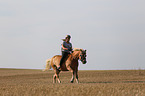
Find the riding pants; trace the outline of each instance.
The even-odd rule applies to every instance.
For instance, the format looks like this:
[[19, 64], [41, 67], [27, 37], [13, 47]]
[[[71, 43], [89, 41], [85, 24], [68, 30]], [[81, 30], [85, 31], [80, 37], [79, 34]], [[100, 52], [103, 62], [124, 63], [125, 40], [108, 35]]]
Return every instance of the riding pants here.
[[64, 61], [64, 59], [69, 55], [67, 54], [71, 54], [70, 53], [62, 51], [62, 57], [60, 61], [60, 67], [61, 67]]

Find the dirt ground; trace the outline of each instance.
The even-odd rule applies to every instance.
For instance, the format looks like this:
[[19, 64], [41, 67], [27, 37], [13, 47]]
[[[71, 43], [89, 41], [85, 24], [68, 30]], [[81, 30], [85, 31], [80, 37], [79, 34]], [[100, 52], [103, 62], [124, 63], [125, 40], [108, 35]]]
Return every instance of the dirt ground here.
[[52, 71], [42, 72], [41, 70], [15, 69], [0, 69], [0, 96], [145, 96], [145, 70], [122, 70], [102, 71], [96, 71], [98, 70], [92, 71], [79, 71], [79, 79], [80, 83], [78, 85], [76, 82], [72, 83], [70, 83], [71, 76], [71, 72], [61, 72], [60, 75], [61, 84], [58, 83], [54, 84], [52, 83], [52, 79], [54, 72]]

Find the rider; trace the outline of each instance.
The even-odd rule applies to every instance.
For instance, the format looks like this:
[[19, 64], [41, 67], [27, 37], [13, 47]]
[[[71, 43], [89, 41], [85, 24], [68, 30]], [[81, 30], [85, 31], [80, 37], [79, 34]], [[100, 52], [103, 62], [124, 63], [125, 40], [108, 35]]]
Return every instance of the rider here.
[[68, 53], [69, 55], [72, 50], [72, 43], [71, 45], [70, 40], [71, 36], [69, 35], [68, 35], [64, 38], [66, 39], [62, 39], [63, 41], [62, 48], [61, 49], [62, 53], [62, 57], [60, 61], [60, 65], [59, 63], [60, 66], [57, 68], [59, 71], [63, 63], [65, 58], [66, 58], [67, 55], [68, 57]]

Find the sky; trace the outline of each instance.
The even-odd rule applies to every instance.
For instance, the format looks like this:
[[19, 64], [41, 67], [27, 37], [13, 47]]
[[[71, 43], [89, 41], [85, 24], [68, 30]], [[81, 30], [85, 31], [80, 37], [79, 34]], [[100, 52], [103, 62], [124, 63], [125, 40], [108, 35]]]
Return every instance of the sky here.
[[45, 69], [45, 61], [55, 55], [61, 55], [61, 44], [66, 35], [71, 35], [71, 42], [74, 48], [82, 48], [87, 50], [87, 64], [83, 64], [79, 61], [79, 70], [120, 70], [145, 69], [145, 5], [145, 0], [1, 0], [0, 3], [0, 68], [10, 68], [33, 69]]

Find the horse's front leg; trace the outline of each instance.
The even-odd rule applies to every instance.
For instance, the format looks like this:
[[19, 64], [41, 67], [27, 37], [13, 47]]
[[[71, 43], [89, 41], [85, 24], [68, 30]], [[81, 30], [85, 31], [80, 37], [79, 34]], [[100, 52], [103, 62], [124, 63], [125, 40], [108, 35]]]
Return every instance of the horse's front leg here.
[[75, 82], [74, 81], [74, 74], [75, 72], [73, 70], [72, 74], [71, 83]]
[[67, 69], [72, 73], [72, 77], [70, 82], [73, 83], [74, 81], [74, 74], [75, 76], [74, 70], [69, 66], [71, 65], [67, 66]]
[[78, 76], [78, 69], [76, 72], [76, 82], [79, 83]]

